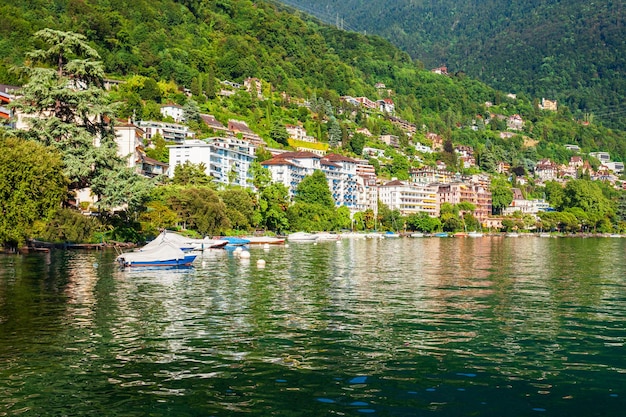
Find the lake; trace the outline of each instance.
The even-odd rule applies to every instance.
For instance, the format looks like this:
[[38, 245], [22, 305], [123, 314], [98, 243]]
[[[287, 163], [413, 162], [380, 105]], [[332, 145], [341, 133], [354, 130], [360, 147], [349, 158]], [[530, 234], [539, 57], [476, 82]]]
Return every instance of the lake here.
[[[0, 416], [123, 416], [323, 416], [327, 415], [424, 416], [618, 416], [626, 409], [626, 239], [596, 238], [483, 237], [473, 238], [369, 239], [250, 248], [251, 260], [240, 260], [227, 250], [211, 250], [199, 255], [191, 269], [121, 269], [114, 263], [115, 251], [54, 251], [48, 254], [0, 255]], [[256, 268], [258, 258], [267, 261], [264, 269]]]

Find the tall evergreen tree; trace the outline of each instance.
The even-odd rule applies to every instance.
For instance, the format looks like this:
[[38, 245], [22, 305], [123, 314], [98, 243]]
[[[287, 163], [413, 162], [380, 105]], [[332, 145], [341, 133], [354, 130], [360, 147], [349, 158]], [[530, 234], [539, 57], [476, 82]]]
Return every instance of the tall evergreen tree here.
[[103, 85], [104, 71], [97, 52], [89, 46], [85, 37], [79, 34], [49, 29], [37, 31], [35, 38], [47, 47], [27, 53], [27, 63], [23, 71], [30, 81], [20, 90], [21, 97], [12, 105], [27, 117], [30, 129], [20, 132], [24, 137], [58, 148], [63, 158], [64, 172], [70, 181], [70, 190], [77, 190], [90, 187], [93, 194], [97, 195], [101, 208], [107, 209], [127, 203], [115, 190], [124, 187], [118, 182], [128, 180], [135, 182], [133, 176], [117, 176], [117, 181], [111, 181], [124, 166], [123, 160], [118, 156], [113, 125], [113, 107]]

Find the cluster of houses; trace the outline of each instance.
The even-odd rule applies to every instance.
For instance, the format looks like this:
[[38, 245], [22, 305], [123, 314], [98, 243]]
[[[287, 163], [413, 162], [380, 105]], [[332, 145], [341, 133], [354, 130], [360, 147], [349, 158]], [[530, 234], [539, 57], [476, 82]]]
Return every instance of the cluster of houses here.
[[[352, 158], [305, 146], [294, 151], [271, 149], [272, 158], [261, 163], [271, 173], [273, 181], [284, 184], [291, 197], [295, 196], [298, 183], [316, 170], [321, 170], [326, 176], [331, 193], [337, 207], [346, 205], [352, 213], [368, 210], [378, 211], [378, 201], [405, 215], [424, 213], [438, 218], [442, 204], [468, 202], [475, 206], [474, 216], [485, 225], [491, 222], [492, 202], [489, 176], [484, 174], [465, 176], [448, 171], [444, 163], [439, 163], [434, 167], [412, 168], [409, 181], [396, 180], [382, 181], [377, 178], [373, 167], [367, 159]], [[203, 164], [208, 174], [219, 184], [240, 186], [254, 189], [250, 167], [255, 158], [257, 147], [267, 147], [262, 138], [251, 130], [245, 122], [231, 119], [225, 126], [212, 115], [202, 114], [201, 119], [217, 136], [200, 140], [185, 124], [185, 112], [180, 105], [164, 105], [160, 111], [168, 121], [131, 121], [115, 124], [115, 130], [119, 156], [125, 158], [128, 166], [149, 177], [164, 175], [173, 177], [177, 166], [187, 163]], [[623, 162], [610, 162], [610, 155], [604, 151], [590, 154], [601, 162], [600, 169], [596, 172], [579, 156], [572, 157], [568, 165], [559, 165], [549, 160], [540, 160], [533, 173], [539, 182], [552, 180], [565, 181], [569, 178], [575, 178], [583, 171], [594, 179], [615, 181], [624, 169]], [[388, 113], [388, 117], [401, 126], [409, 133], [415, 132], [415, 126], [392, 115], [394, 110], [392, 99], [370, 100], [365, 97], [341, 97], [347, 102]], [[540, 200], [526, 201], [519, 190], [515, 190], [514, 199], [510, 207], [504, 210], [504, 214], [520, 211], [531, 214], [548, 209], [547, 202]], [[154, 145], [155, 135], [159, 135], [169, 142], [169, 164], [146, 157], [145, 148]], [[430, 153], [443, 149], [443, 139], [435, 133], [427, 133], [426, 138], [432, 145], [414, 144], [417, 152]], [[300, 142], [316, 142], [315, 138], [308, 135], [302, 126], [287, 125], [286, 129], [291, 139]], [[473, 149], [468, 146], [456, 146], [455, 151], [466, 168], [476, 165]], [[6, 106], [11, 100], [11, 90], [0, 88], [0, 117], [7, 118], [12, 117]], [[261, 95], [261, 82], [255, 79], [247, 79], [244, 87]], [[382, 135], [379, 140], [391, 146], [398, 147], [398, 136]], [[508, 121], [512, 130], [520, 128], [523, 124], [521, 117], [514, 115]], [[382, 149], [364, 148], [364, 156], [384, 157]], [[78, 196], [78, 202], [92, 202], [87, 192]], [[510, 167], [503, 163], [498, 166], [500, 172], [507, 173]], [[363, 128], [357, 132], [370, 136], [370, 132]], [[578, 151], [574, 145], [569, 145], [572, 151]], [[376, 85], [380, 90], [385, 85]]]

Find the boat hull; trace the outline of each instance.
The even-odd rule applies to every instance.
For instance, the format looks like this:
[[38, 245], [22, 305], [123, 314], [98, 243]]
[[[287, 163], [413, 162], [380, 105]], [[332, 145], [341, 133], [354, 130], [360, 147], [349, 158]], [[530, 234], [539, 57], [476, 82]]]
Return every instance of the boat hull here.
[[194, 261], [197, 255], [187, 255], [183, 258], [179, 259], [174, 259], [151, 261], [127, 261], [122, 257], [118, 258], [119, 263], [125, 267], [161, 267], [184, 266], [190, 266]]

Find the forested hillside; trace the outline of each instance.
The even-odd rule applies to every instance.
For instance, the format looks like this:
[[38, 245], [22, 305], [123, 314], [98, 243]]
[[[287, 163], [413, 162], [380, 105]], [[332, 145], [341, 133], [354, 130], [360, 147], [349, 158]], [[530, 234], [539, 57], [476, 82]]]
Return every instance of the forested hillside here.
[[430, 68], [446, 65], [453, 72], [462, 71], [498, 89], [517, 93], [524, 92], [532, 96], [558, 99], [560, 103], [568, 105], [578, 118], [592, 118], [607, 125], [626, 128], [626, 113], [620, 105], [626, 97], [626, 7], [622, 1], [542, 0], [515, 1], [497, 0], [458, 2], [454, 0], [398, 0], [391, 2], [380, 0], [283, 0], [283, 2], [313, 13], [327, 22], [352, 30], [378, 34], [390, 40]]
[[[156, 0], [152, 1], [102, 0], [67, 1], [33, 0], [28, 2], [4, 3], [0, 8], [3, 18], [0, 27], [0, 84], [21, 84], [25, 82], [9, 69], [23, 62], [26, 51], [37, 46], [31, 34], [45, 27], [82, 33], [99, 53], [110, 78], [124, 78], [137, 74], [194, 90], [194, 85], [209, 80], [213, 91], [215, 79], [242, 82], [246, 77], [257, 77], [265, 82], [270, 94], [283, 92], [300, 99], [322, 98], [339, 111], [341, 95], [366, 96], [376, 100], [392, 94], [396, 115], [420, 127], [416, 141], [422, 140], [426, 131], [435, 132], [454, 142], [476, 146], [487, 142], [499, 149], [498, 156], [512, 162], [529, 157], [524, 145], [500, 142], [495, 124], [489, 131], [459, 130], [461, 126], [470, 127], [477, 119], [488, 118], [493, 111], [507, 115], [520, 114], [526, 122], [524, 133], [538, 142], [532, 158], [548, 157], [561, 161], [569, 157], [559, 151], [565, 143], [577, 144], [586, 152], [605, 150], [616, 160], [626, 159], [626, 147], [622, 132], [607, 130], [594, 123], [582, 128], [563, 105], [557, 115], [539, 111], [536, 105], [538, 96], [520, 94], [517, 101], [508, 100], [504, 94], [461, 73], [445, 76], [433, 74], [383, 38], [335, 29], [281, 4], [247, 0], [219, 0], [208, 2], [196, 0]], [[287, 114], [270, 114], [272, 107], [267, 104], [247, 103], [240, 101], [236, 103], [214, 101], [210, 111], [228, 106], [231, 113], [238, 111], [261, 134], [267, 136], [273, 122], [279, 118], [285, 123], [294, 123], [298, 119]], [[318, 139], [326, 139], [327, 122], [319, 118], [315, 120]], [[340, 123], [345, 135], [352, 122], [343, 113]], [[396, 133], [384, 125], [375, 126], [378, 133]], [[386, 90], [375, 89], [376, 83], [384, 83]], [[494, 103], [497, 107], [488, 110], [486, 102]], [[399, 2], [391, 9], [395, 10], [405, 3]], [[206, 91], [210, 100], [216, 92]]]

